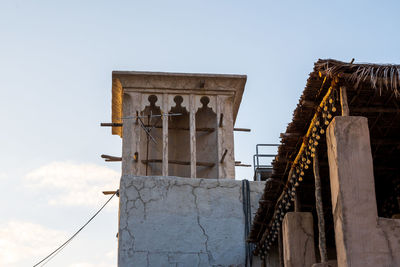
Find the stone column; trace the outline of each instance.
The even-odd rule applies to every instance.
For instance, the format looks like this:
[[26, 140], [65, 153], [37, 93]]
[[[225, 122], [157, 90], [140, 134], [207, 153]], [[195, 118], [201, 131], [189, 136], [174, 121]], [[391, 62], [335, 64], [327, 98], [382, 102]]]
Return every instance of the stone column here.
[[[139, 124], [136, 124], [136, 119], [130, 118], [132, 119], [126, 119], [123, 121], [122, 158], [122, 175], [126, 175], [130, 174], [137, 175], [142, 175], [141, 165], [140, 160], [143, 156], [140, 150], [140, 133], [141, 129]], [[136, 112], [140, 112], [141, 102], [142, 98], [140, 93], [129, 92], [124, 94], [123, 101], [123, 116], [125, 117], [136, 116]], [[135, 161], [133, 156], [137, 151], [139, 159]]]
[[197, 168], [196, 161], [197, 163], [196, 156], [196, 126], [195, 117], [196, 119], [195, 99], [194, 95], [191, 94], [189, 100], [189, 118], [190, 138], [190, 168], [191, 178], [196, 178], [196, 166]]
[[288, 212], [285, 216], [282, 225], [283, 235], [282, 237], [283, 241], [284, 267], [297, 267], [310, 266], [316, 262], [314, 243], [313, 220], [312, 213], [308, 212]]
[[[217, 125], [218, 153], [218, 178], [235, 178], [234, 140], [233, 128], [234, 130], [234, 125], [232, 113], [232, 102], [233, 98], [229, 96], [217, 96], [217, 105], [216, 109], [218, 126]], [[222, 164], [220, 161], [225, 150], [227, 148], [227, 153], [224, 161]], [[221, 115], [223, 114], [223, 118], [221, 128], [219, 124]]]
[[169, 161], [168, 154], [168, 119], [169, 117], [167, 116], [168, 112], [168, 94], [163, 94], [162, 101], [162, 115], [166, 115], [162, 117], [162, 140], [163, 144], [162, 163], [162, 176], [168, 176], [168, 159]]
[[372, 159], [368, 123], [367, 118], [363, 117], [345, 116], [347, 117], [335, 117], [327, 129], [327, 142], [330, 176], [330, 180], [332, 200], [332, 207], [334, 223], [338, 266], [350, 266], [355, 267], [360, 266], [392, 266], [384, 263], [387, 261], [383, 252], [388, 247], [384, 240], [377, 232], [377, 207], [376, 202]]

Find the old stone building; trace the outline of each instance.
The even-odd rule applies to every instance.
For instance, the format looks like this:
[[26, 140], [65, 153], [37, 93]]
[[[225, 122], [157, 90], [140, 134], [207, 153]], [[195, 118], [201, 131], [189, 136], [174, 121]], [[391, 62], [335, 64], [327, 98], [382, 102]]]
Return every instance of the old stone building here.
[[120, 198], [118, 248], [118, 266], [243, 266], [251, 261], [250, 247], [245, 241], [245, 230], [249, 231], [251, 210], [255, 211], [264, 186], [264, 182], [243, 183], [235, 180], [235, 167], [233, 133], [235, 122], [246, 81], [246, 76], [236, 75], [190, 74], [134, 72], [113, 72], [112, 127], [112, 133], [122, 136], [122, 159], [103, 155], [108, 160], [122, 160], [122, 175], [119, 192]]

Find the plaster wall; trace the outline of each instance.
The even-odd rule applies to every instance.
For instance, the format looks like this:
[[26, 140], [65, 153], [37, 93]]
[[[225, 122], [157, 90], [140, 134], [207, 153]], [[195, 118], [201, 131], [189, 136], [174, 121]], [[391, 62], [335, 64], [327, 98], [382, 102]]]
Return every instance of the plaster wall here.
[[[150, 177], [126, 175], [121, 177], [120, 194], [119, 245], [118, 254], [118, 263], [119, 267], [132, 266], [244, 266], [245, 260], [244, 220], [242, 201], [241, 181], [226, 179], [197, 179], [173, 177]], [[264, 182], [250, 182], [252, 214], [256, 212], [265, 184]]]
[[366, 267], [371, 266], [393, 267], [400, 266], [400, 220], [379, 218], [377, 212], [372, 159], [367, 118], [346, 116], [347, 117], [336, 117], [329, 126], [327, 132], [327, 142], [330, 173], [332, 203], [338, 266]]

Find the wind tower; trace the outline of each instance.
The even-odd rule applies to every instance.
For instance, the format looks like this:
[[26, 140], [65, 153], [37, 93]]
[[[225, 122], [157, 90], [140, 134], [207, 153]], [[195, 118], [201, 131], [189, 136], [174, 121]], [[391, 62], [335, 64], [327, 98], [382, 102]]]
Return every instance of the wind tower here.
[[149, 176], [173, 176], [197, 178], [235, 178], [234, 142], [233, 130], [247, 77], [243, 75], [197, 74], [124, 71], [113, 71], [112, 76], [112, 134], [122, 136], [122, 175]]

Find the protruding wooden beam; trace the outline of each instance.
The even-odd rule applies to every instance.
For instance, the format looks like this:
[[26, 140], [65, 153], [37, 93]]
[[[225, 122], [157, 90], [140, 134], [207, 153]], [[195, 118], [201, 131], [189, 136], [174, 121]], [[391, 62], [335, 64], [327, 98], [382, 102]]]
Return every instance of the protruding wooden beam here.
[[103, 191], [101, 192], [105, 195], [112, 195], [116, 193], [118, 191]]
[[234, 131], [251, 132], [251, 129], [245, 128], [234, 128]]
[[235, 162], [235, 166], [240, 167], [251, 167], [251, 165], [249, 164], [240, 164], [242, 163], [236, 164]]
[[100, 126], [103, 127], [122, 127], [123, 125], [123, 123], [100, 123]]
[[340, 86], [340, 99], [342, 114], [342, 116], [349, 116], [349, 108], [347, 98], [347, 90], [345, 86]]
[[102, 158], [106, 159], [104, 160], [108, 162], [113, 162], [122, 161], [122, 157], [117, 157], [103, 154], [102, 153], [101, 158]]

